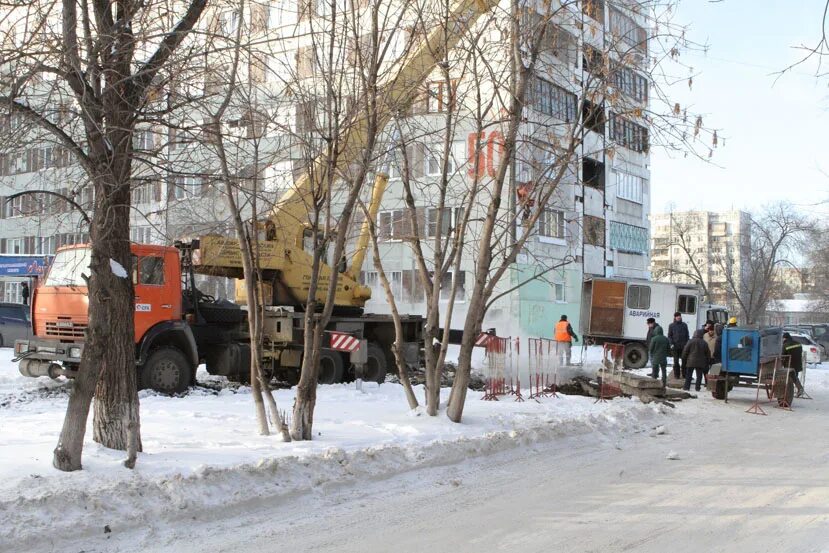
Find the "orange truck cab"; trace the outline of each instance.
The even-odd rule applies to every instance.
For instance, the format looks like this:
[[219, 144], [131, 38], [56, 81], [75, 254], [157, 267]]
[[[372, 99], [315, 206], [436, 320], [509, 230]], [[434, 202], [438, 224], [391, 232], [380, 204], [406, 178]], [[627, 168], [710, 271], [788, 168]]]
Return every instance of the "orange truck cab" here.
[[[134, 316], [137, 377], [139, 386], [165, 393], [182, 393], [194, 382], [196, 369], [200, 362], [206, 362], [211, 373], [231, 376], [246, 370], [249, 360], [249, 346], [245, 347], [246, 331], [246, 312], [230, 302], [217, 301], [197, 291], [190, 263], [183, 264], [179, 248], [175, 247], [141, 244], [132, 244], [132, 276], [135, 298]], [[33, 334], [30, 339], [15, 341], [15, 352], [21, 374], [31, 377], [75, 377], [83, 353], [85, 334], [88, 322], [88, 296], [86, 281], [88, 275], [91, 251], [87, 245], [75, 245], [58, 250], [46, 276], [35, 290], [32, 299], [32, 318]]]

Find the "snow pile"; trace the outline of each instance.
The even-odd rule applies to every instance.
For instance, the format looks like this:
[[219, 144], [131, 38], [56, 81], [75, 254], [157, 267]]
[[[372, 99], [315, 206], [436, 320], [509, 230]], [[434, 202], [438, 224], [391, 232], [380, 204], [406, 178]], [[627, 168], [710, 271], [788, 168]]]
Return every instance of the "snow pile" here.
[[[187, 397], [171, 398], [142, 391], [141, 408], [143, 449], [134, 472], [121, 467], [124, 453], [105, 449], [90, 441], [92, 432], [88, 428], [83, 472], [64, 474], [51, 468], [51, 458], [67, 403], [69, 384], [43, 379], [34, 380], [19, 376], [7, 350], [0, 352], [0, 445], [4, 454], [0, 463], [0, 544], [15, 544], [18, 551], [55, 532], [68, 536], [98, 533], [108, 524], [112, 529], [149, 524], [160, 517], [168, 520], [183, 519], [198, 511], [237, 506], [251, 499], [305, 492], [331, 484], [387, 477], [416, 468], [460, 462], [465, 459], [566, 436], [583, 435], [585, 440], [617, 441], [620, 433], [649, 432], [660, 425], [668, 408], [623, 399], [597, 405], [590, 397], [570, 396], [517, 403], [511, 397], [495, 402], [480, 401], [480, 393], [470, 392], [463, 424], [452, 424], [443, 414], [435, 418], [407, 410], [402, 387], [393, 384], [375, 385], [364, 383], [362, 392], [355, 391], [353, 383], [319, 388], [313, 442], [282, 443], [278, 436], [257, 436], [249, 389], [196, 387]], [[279, 407], [290, 411], [294, 392], [283, 389], [276, 394]], [[200, 372], [200, 382], [217, 381]], [[418, 398], [423, 398], [423, 388], [417, 388]]]

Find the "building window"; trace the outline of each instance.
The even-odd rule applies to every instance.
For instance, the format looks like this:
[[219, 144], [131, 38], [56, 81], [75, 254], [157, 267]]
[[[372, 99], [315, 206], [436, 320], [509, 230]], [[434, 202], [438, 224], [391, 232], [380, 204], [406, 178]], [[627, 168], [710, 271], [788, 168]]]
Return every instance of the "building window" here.
[[570, 123], [576, 119], [577, 107], [577, 96], [561, 87], [537, 76], [534, 81], [533, 90], [532, 104], [535, 109], [540, 112], [557, 118]]
[[583, 230], [584, 234], [584, 244], [589, 245], [603, 247], [605, 246], [605, 222], [602, 218], [586, 215], [584, 217], [584, 226]]
[[177, 176], [174, 180], [174, 198], [180, 200], [199, 196], [202, 192], [203, 183], [201, 178], [193, 176]]
[[601, 81], [605, 77], [604, 62], [604, 56], [602, 52], [592, 46], [585, 44], [583, 56], [583, 66], [586, 71], [595, 78]]
[[24, 238], [11, 238], [6, 241], [6, 253], [13, 254], [24, 254]]
[[696, 296], [688, 295], [680, 295], [678, 299], [677, 307], [677, 311], [684, 314], [695, 314], [697, 309], [697, 300]]
[[586, 100], [583, 103], [582, 114], [584, 127], [589, 130], [604, 136], [605, 122], [605, 110], [603, 105], [598, 105]]
[[388, 273], [389, 277], [389, 282], [393, 297], [397, 300], [402, 299], [403, 293], [403, 275], [402, 271], [391, 271]]
[[400, 240], [406, 237], [410, 237], [412, 233], [409, 216], [405, 210], [392, 210], [378, 213], [378, 238], [381, 240]]
[[565, 215], [563, 211], [559, 210], [545, 208], [539, 213], [539, 217], [537, 225], [538, 229], [538, 234], [543, 237], [547, 237], [561, 239], [565, 239]]
[[648, 137], [648, 129], [641, 125], [632, 122], [618, 115], [611, 113], [611, 128], [610, 137], [615, 143], [619, 145], [641, 153], [647, 152], [649, 148]]
[[553, 284], [555, 301], [561, 303], [566, 302], [565, 291], [565, 287], [564, 283], [554, 282]]
[[631, 69], [621, 65], [615, 65], [611, 78], [612, 85], [616, 87], [618, 91], [638, 102], [647, 102], [648, 96], [648, 80], [643, 76]]
[[428, 238], [433, 238], [437, 236], [446, 237], [450, 235], [458, 225], [463, 216], [463, 208], [445, 208], [441, 209], [435, 208], [427, 208], [426, 229]]
[[440, 113], [454, 108], [455, 90], [456, 81], [452, 81], [447, 85], [447, 81], [432, 81], [427, 84], [426, 99], [426, 109], [427, 113]]
[[651, 289], [647, 286], [637, 285], [631, 285], [628, 287], [627, 298], [628, 308], [635, 309], [646, 310], [650, 308]]
[[132, 242], [142, 244], [148, 244], [152, 243], [152, 228], [148, 226], [144, 227], [138, 226], [140, 227], [133, 227], [131, 230], [131, 238]]
[[154, 132], [150, 130], [140, 130], [135, 132], [134, 137], [134, 141], [135, 149], [148, 151], [154, 149], [156, 141]]
[[[426, 163], [425, 172], [427, 176], [439, 176], [443, 174], [443, 162], [442, 155], [427, 153], [425, 161]], [[446, 162], [446, 171], [447, 175], [452, 175], [455, 171], [455, 165], [452, 151], [450, 150], [449, 156]]]
[[616, 171], [617, 197], [640, 204], [644, 203], [645, 188], [646, 187], [644, 178], [624, 172]]
[[610, 32], [619, 38], [635, 51], [643, 56], [647, 54], [647, 34], [645, 29], [636, 24], [632, 18], [626, 15], [619, 9], [611, 5], [609, 14], [610, 28]]
[[600, 190], [605, 190], [605, 167], [603, 163], [593, 159], [585, 157], [582, 161], [582, 180], [584, 185]]

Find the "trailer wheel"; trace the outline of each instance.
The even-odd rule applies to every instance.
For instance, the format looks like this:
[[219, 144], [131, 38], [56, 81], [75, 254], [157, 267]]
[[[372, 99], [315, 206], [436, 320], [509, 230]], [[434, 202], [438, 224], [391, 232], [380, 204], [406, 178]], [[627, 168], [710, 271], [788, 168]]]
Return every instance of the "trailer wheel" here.
[[367, 358], [367, 362], [363, 371], [363, 379], [366, 381], [372, 381], [382, 384], [385, 380], [387, 369], [387, 359], [384, 351], [380, 345], [372, 342], [368, 344]]
[[781, 407], [791, 407], [794, 397], [794, 388], [795, 388], [793, 380], [789, 379], [785, 386], [784, 393], [783, 397], [778, 397], [778, 405]]
[[142, 388], [148, 388], [164, 394], [180, 394], [186, 391], [193, 378], [193, 370], [186, 358], [177, 348], [167, 346], [156, 349], [149, 357], [140, 372], [140, 382]]
[[344, 373], [344, 365], [342, 357], [338, 352], [328, 349], [322, 349], [320, 353], [319, 364], [319, 373], [318, 384], [333, 384], [342, 382]]
[[727, 385], [724, 379], [717, 380], [713, 389], [712, 390], [712, 398], [719, 400], [724, 400], [726, 397], [726, 393]]
[[625, 345], [624, 354], [624, 363], [625, 367], [633, 369], [638, 369], [642, 368], [646, 365], [648, 358], [647, 350], [643, 344], [636, 342], [632, 342]]

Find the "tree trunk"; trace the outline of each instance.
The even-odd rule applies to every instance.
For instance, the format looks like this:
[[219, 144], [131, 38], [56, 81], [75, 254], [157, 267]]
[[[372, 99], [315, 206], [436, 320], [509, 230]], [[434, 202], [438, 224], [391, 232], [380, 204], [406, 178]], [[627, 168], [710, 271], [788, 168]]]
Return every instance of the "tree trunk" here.
[[464, 327], [464, 332], [460, 349], [457, 368], [446, 412], [449, 419], [454, 422], [461, 423], [471, 372], [471, 361], [476, 337], [480, 331], [484, 314], [485, 302], [482, 297], [483, 292], [476, 289], [470, 302]]
[[91, 364], [87, 361], [82, 361], [79, 372], [74, 382], [74, 387], [70, 397], [58, 443], [53, 453], [53, 467], [63, 471], [73, 471], [82, 469], [82, 450], [88, 415], [99, 374], [98, 371], [99, 365]]
[[[315, 321], [305, 325], [306, 333], [304, 344], [304, 352], [300, 380], [297, 387], [290, 432], [292, 440], [311, 440], [313, 433], [313, 417], [316, 399], [316, 391], [318, 379], [320, 350], [322, 343], [322, 330], [319, 326], [320, 321]], [[306, 314], [306, 319], [315, 317], [313, 311]], [[310, 303], [309, 308], [313, 309], [315, 305]]]
[[[95, 409], [93, 421], [93, 439], [106, 447], [122, 450], [133, 450], [131, 456], [141, 449], [139, 406], [135, 360], [133, 290], [130, 275], [132, 263], [129, 241], [129, 178], [119, 181], [117, 174], [106, 174], [95, 179], [96, 191], [96, 214], [91, 227], [91, 263], [87, 280], [89, 303], [89, 319], [86, 342], [76, 389], [70, 400], [58, 445], [54, 452], [53, 465], [61, 470], [79, 470], [82, 466], [81, 457], [90, 402], [94, 389], [95, 395]], [[129, 161], [120, 173], [129, 175]]]
[[[139, 408], [135, 359], [134, 316], [134, 295], [132, 279], [132, 256], [129, 243], [129, 215], [130, 187], [128, 177], [124, 182], [102, 187], [92, 228], [92, 280], [90, 288], [89, 315], [90, 321], [89, 344], [103, 341], [101, 349], [92, 347], [91, 354], [101, 353], [99, 359], [89, 358], [90, 363], [98, 363], [101, 368], [95, 396], [93, 439], [106, 447], [126, 451], [131, 445], [131, 428], [140, 428]], [[141, 450], [140, 430], [137, 430], [138, 451]], [[100, 293], [93, 293], [93, 288], [98, 288]], [[116, 274], [123, 269], [127, 274]]]

